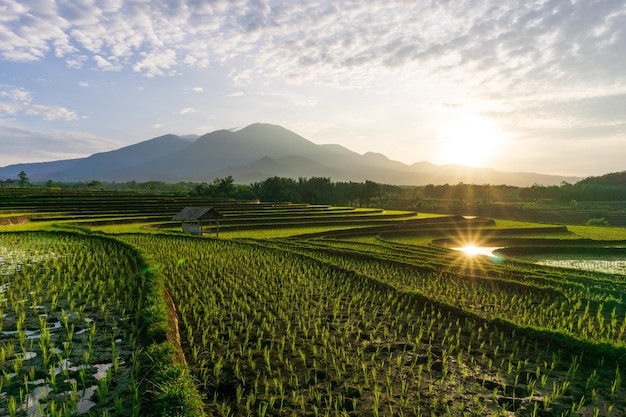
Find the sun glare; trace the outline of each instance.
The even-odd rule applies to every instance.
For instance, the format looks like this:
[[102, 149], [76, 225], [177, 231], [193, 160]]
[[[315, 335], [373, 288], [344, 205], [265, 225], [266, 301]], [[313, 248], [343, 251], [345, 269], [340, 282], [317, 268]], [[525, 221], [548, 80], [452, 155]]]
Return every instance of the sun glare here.
[[464, 252], [468, 256], [482, 255], [489, 256], [496, 256], [493, 254], [494, 250], [501, 249], [501, 247], [483, 247], [477, 246], [473, 244], [469, 244], [462, 247], [454, 248], [452, 249]]
[[443, 129], [439, 135], [441, 146], [441, 160], [447, 164], [458, 164], [477, 167], [483, 166], [495, 152], [503, 140], [503, 134], [497, 126], [490, 120], [480, 116], [467, 114], [463, 116]]
[[459, 253], [455, 260], [455, 264], [460, 265], [465, 271], [480, 270], [484, 270], [487, 266], [488, 263], [501, 263], [504, 259], [493, 252], [502, 248], [500, 247], [492, 247], [480, 246], [480, 244], [468, 243], [463, 246], [451, 248]]
[[481, 248], [475, 246], [470, 244], [464, 247], [457, 249], [463, 252], [469, 256], [473, 256], [481, 253]]

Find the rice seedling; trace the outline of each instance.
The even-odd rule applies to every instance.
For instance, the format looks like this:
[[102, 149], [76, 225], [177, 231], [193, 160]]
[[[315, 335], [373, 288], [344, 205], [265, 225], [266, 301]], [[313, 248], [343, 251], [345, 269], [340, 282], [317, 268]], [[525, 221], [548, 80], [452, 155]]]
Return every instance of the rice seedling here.
[[[133, 256], [120, 245], [110, 241], [72, 234], [36, 233], [0, 233], [0, 242], [13, 248], [12, 258], [22, 266], [2, 275], [5, 284], [7, 299], [3, 304], [3, 326], [0, 335], [0, 361], [11, 366], [11, 374], [5, 373], [1, 389], [0, 409], [6, 404], [8, 414], [27, 415], [39, 408], [45, 409], [46, 415], [69, 415], [69, 410], [75, 409], [78, 398], [87, 393], [96, 369], [93, 365], [112, 362], [112, 352], [95, 346], [106, 347], [107, 330], [96, 328], [96, 319], [88, 329], [80, 318], [87, 310], [92, 317], [104, 320], [102, 310], [90, 307], [98, 303], [97, 299], [124, 300], [126, 294], [137, 294], [137, 289], [143, 281]], [[115, 392], [124, 393], [126, 389], [124, 383], [126, 371], [118, 368], [115, 377], [118, 382]], [[117, 351], [117, 361], [124, 361], [131, 350], [127, 341], [121, 340], [122, 352]], [[92, 411], [107, 409], [112, 401], [102, 397], [93, 407]], [[107, 288], [100, 284], [112, 277], [126, 277], [114, 286]], [[120, 317], [122, 311], [114, 307], [107, 311], [107, 315]], [[135, 311], [138, 298], [124, 307]], [[126, 332], [131, 332], [129, 322]]]
[[[618, 275], [608, 276], [570, 270], [566, 272], [520, 262], [494, 263], [478, 257], [470, 261], [450, 251], [427, 244], [431, 239], [413, 238], [415, 246], [370, 236], [346, 239], [288, 239], [284, 237], [321, 232], [330, 227], [226, 231], [221, 236], [235, 241], [196, 238], [144, 229], [148, 222], [137, 217], [137, 223], [88, 226], [115, 233], [115, 238], [141, 249], [151, 267], [140, 271], [136, 256], [109, 239], [72, 233], [29, 233], [0, 235], [0, 247], [16, 248], [0, 268], [0, 308], [2, 315], [0, 362], [3, 366], [0, 406], [10, 415], [25, 415], [24, 402], [34, 391], [34, 381], [42, 379], [51, 390], [46, 399], [36, 400], [46, 413], [66, 413], [91, 392], [96, 401], [92, 413], [138, 415], [151, 411], [140, 400], [146, 379], [154, 379], [153, 369], [175, 355], [159, 355], [142, 346], [140, 311], [146, 304], [145, 273], [161, 276], [175, 305], [181, 345], [188, 368], [175, 375], [192, 374], [203, 391], [208, 411], [217, 415], [568, 415], [624, 414], [620, 367], [626, 324], [623, 303], [626, 281]], [[152, 388], [174, 396], [183, 395], [163, 379]], [[111, 366], [102, 380], [94, 377], [98, 365]], [[150, 356], [153, 364], [146, 369], [139, 358]], [[120, 391], [115, 379], [125, 381], [126, 391]], [[116, 213], [109, 216], [121, 221], [126, 216]], [[344, 231], [354, 226], [331, 226]], [[87, 231], [85, 223], [74, 230]], [[372, 218], [381, 214], [361, 213]]]
[[[482, 413], [495, 414], [503, 407], [508, 410], [568, 410], [579, 409], [580, 397], [569, 403], [565, 395], [573, 382], [589, 376], [579, 376], [580, 359], [563, 360], [550, 346], [530, 342], [526, 335], [477, 320], [462, 310], [427, 301], [423, 294], [450, 300], [463, 291], [474, 296], [466, 302], [497, 303], [493, 311], [513, 311], [509, 304], [528, 303], [530, 295], [516, 289], [496, 293], [484, 284], [480, 293], [468, 284], [435, 274], [422, 277], [419, 269], [386, 258], [357, 256], [339, 256], [308, 243], [283, 245], [268, 241], [243, 243], [160, 236], [123, 235], [122, 239], [141, 247], [160, 260], [163, 275], [171, 278], [167, 285], [178, 305], [186, 305], [180, 311], [189, 351], [197, 351], [190, 366], [198, 377], [211, 375], [211, 383], [204, 385], [215, 404], [215, 412], [226, 400], [234, 413], [256, 412], [271, 415], [311, 413], [315, 414], [352, 412], [391, 415], [426, 408], [440, 415], [461, 410], [478, 410]], [[555, 305], [561, 315], [570, 305], [549, 297], [538, 304], [547, 311], [541, 316], [527, 310], [526, 317], [541, 320]], [[416, 292], [415, 283], [425, 283], [431, 290]], [[454, 397], [463, 398], [456, 409], [449, 404]], [[208, 362], [201, 362], [202, 352], [211, 354]], [[544, 405], [530, 399], [537, 396], [544, 399]], [[595, 307], [593, 319], [597, 322], [599, 309]], [[204, 337], [189, 337], [204, 332]], [[214, 371], [204, 374], [206, 366]], [[460, 285], [453, 293], [451, 285]], [[604, 371], [601, 382], [607, 384]]]

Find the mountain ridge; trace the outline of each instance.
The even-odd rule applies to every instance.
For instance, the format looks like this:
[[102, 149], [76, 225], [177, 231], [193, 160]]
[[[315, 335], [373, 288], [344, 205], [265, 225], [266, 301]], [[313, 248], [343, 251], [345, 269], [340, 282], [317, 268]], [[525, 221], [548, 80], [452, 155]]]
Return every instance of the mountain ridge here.
[[15, 164], [0, 168], [0, 177], [16, 178], [19, 171], [25, 171], [33, 182], [42, 182], [48, 180], [70, 182], [98, 180], [103, 181], [119, 181], [209, 182], [213, 179], [232, 175], [237, 183], [259, 182], [275, 175], [294, 178], [318, 176], [329, 177], [334, 181], [351, 181], [362, 182], [366, 180], [397, 185], [411, 185], [471, 183], [507, 184], [516, 186], [553, 185], [580, 180], [582, 178], [533, 173], [521, 173], [500, 171], [490, 168], [477, 168], [458, 165], [437, 165], [423, 160], [410, 165], [390, 159], [382, 153], [368, 152], [362, 155], [338, 144], [316, 144], [282, 126], [263, 123], [255, 123], [238, 130], [216, 130], [197, 137], [168, 134], [110, 151], [98, 153], [84, 158], [37, 163]]

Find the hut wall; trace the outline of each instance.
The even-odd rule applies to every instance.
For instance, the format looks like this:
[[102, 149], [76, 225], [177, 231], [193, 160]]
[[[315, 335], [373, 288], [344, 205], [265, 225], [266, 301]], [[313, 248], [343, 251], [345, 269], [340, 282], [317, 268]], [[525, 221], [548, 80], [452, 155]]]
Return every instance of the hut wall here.
[[196, 223], [184, 223], [183, 222], [182, 227], [183, 232], [197, 234], [201, 233], [200, 232], [200, 225]]

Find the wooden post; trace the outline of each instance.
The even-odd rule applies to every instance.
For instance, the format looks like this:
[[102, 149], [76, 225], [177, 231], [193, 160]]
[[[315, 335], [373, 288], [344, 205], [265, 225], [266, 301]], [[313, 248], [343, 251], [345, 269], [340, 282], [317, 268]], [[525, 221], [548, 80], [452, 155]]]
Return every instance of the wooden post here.
[[219, 238], [219, 219], [220, 218], [216, 217], [216, 237]]

